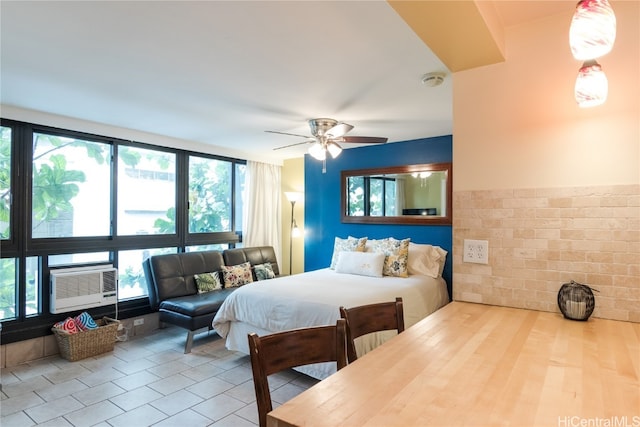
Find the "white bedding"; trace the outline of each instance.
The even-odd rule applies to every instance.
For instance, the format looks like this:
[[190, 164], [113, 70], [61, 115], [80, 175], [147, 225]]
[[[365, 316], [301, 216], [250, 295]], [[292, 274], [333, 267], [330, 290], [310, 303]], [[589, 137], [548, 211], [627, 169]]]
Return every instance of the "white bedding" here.
[[[213, 320], [213, 327], [219, 335], [226, 339], [226, 346], [229, 350], [238, 351], [248, 354], [247, 332], [255, 332], [261, 335], [294, 328], [334, 324], [340, 316], [339, 306], [350, 307], [373, 303], [393, 301], [397, 297], [403, 298], [405, 328], [409, 327], [449, 302], [445, 279], [419, 275], [411, 275], [406, 278], [384, 276], [380, 278], [339, 273], [327, 268], [290, 276], [285, 276], [244, 285], [227, 297]], [[361, 356], [397, 333], [391, 331], [369, 334], [356, 340], [357, 352]], [[321, 380], [335, 371], [335, 363], [325, 363], [301, 367], [296, 369]]]

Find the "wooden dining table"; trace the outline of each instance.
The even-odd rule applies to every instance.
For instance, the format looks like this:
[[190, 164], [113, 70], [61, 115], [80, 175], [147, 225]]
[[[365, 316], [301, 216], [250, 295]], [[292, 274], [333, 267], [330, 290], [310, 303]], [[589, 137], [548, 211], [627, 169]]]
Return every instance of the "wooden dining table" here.
[[273, 410], [266, 416], [269, 427], [310, 426], [481, 426], [640, 427], [640, 323], [591, 318], [587, 321], [567, 320], [559, 313], [555, 313], [461, 302], [452, 302], [360, 358], [356, 361]]

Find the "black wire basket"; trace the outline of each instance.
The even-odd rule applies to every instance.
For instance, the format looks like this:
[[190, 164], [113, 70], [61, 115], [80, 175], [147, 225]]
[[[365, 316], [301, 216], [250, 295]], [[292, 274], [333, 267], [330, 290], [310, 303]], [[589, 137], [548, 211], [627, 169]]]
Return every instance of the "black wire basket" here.
[[595, 300], [593, 291], [598, 291], [586, 285], [571, 280], [570, 283], [563, 284], [559, 290], [557, 300], [559, 308], [565, 318], [573, 320], [585, 321], [592, 315], [595, 305]]

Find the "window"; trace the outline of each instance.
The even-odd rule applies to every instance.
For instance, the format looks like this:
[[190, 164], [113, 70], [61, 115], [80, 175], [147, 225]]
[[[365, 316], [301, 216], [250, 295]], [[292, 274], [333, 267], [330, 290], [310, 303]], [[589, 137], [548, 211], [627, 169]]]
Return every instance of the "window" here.
[[110, 145], [40, 133], [33, 134], [32, 211], [32, 238], [51, 238], [110, 235], [111, 213], [110, 206], [111, 184]]
[[189, 156], [189, 233], [205, 233], [231, 231], [232, 191], [232, 162], [201, 157]]
[[134, 147], [120, 146], [118, 150], [118, 235], [127, 235], [172, 234], [176, 233], [175, 215], [176, 205], [176, 156], [172, 153]]
[[42, 312], [40, 305], [42, 298], [41, 298], [39, 282], [39, 257], [27, 257], [25, 261], [25, 268], [26, 292], [25, 315], [28, 316], [36, 315]]
[[112, 262], [109, 252], [92, 252], [90, 253], [78, 253], [54, 255], [48, 256], [48, 263], [49, 267], [70, 267], [94, 264], [104, 264]]
[[11, 236], [11, 199], [12, 195], [11, 190], [11, 179], [12, 147], [12, 128], [3, 126], [0, 129], [0, 239], [9, 239]]
[[0, 320], [12, 319], [16, 317], [16, 296], [17, 270], [16, 266], [17, 260], [14, 258], [5, 258], [0, 260]]
[[[236, 246], [242, 233], [242, 209], [246, 161], [145, 144], [3, 119], [0, 125], [0, 272], [0, 318], [3, 322], [3, 344], [50, 333], [51, 325], [62, 316], [50, 313], [50, 269], [111, 263], [119, 270], [118, 315], [127, 318], [149, 312], [148, 288], [142, 267], [143, 260], [152, 255], [194, 250], [225, 249]], [[115, 306], [90, 308], [90, 314], [96, 316], [115, 316]]]
[[[0, 320], [6, 320], [18, 318], [17, 289], [19, 265], [17, 258], [4, 258], [0, 260]], [[29, 316], [40, 313], [40, 297], [38, 283], [38, 266], [36, 257], [29, 257], [25, 259], [26, 303], [24, 309], [24, 315]]]
[[176, 248], [157, 248], [153, 249], [149, 249], [120, 251], [118, 255], [118, 300], [126, 300], [139, 297], [144, 297], [148, 296], [148, 287], [142, 266], [142, 262], [151, 256], [169, 253], [177, 253]]
[[240, 236], [243, 228], [243, 215], [244, 197], [246, 164], [235, 163], [235, 186], [234, 191], [235, 203], [234, 207], [235, 215], [235, 232]]

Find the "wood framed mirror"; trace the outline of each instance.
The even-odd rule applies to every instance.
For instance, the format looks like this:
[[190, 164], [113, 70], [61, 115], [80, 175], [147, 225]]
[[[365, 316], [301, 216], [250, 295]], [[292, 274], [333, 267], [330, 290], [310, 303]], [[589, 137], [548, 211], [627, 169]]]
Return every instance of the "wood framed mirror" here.
[[371, 169], [345, 170], [341, 172], [341, 218], [343, 223], [394, 224], [438, 225], [452, 225], [452, 163], [432, 163]]

